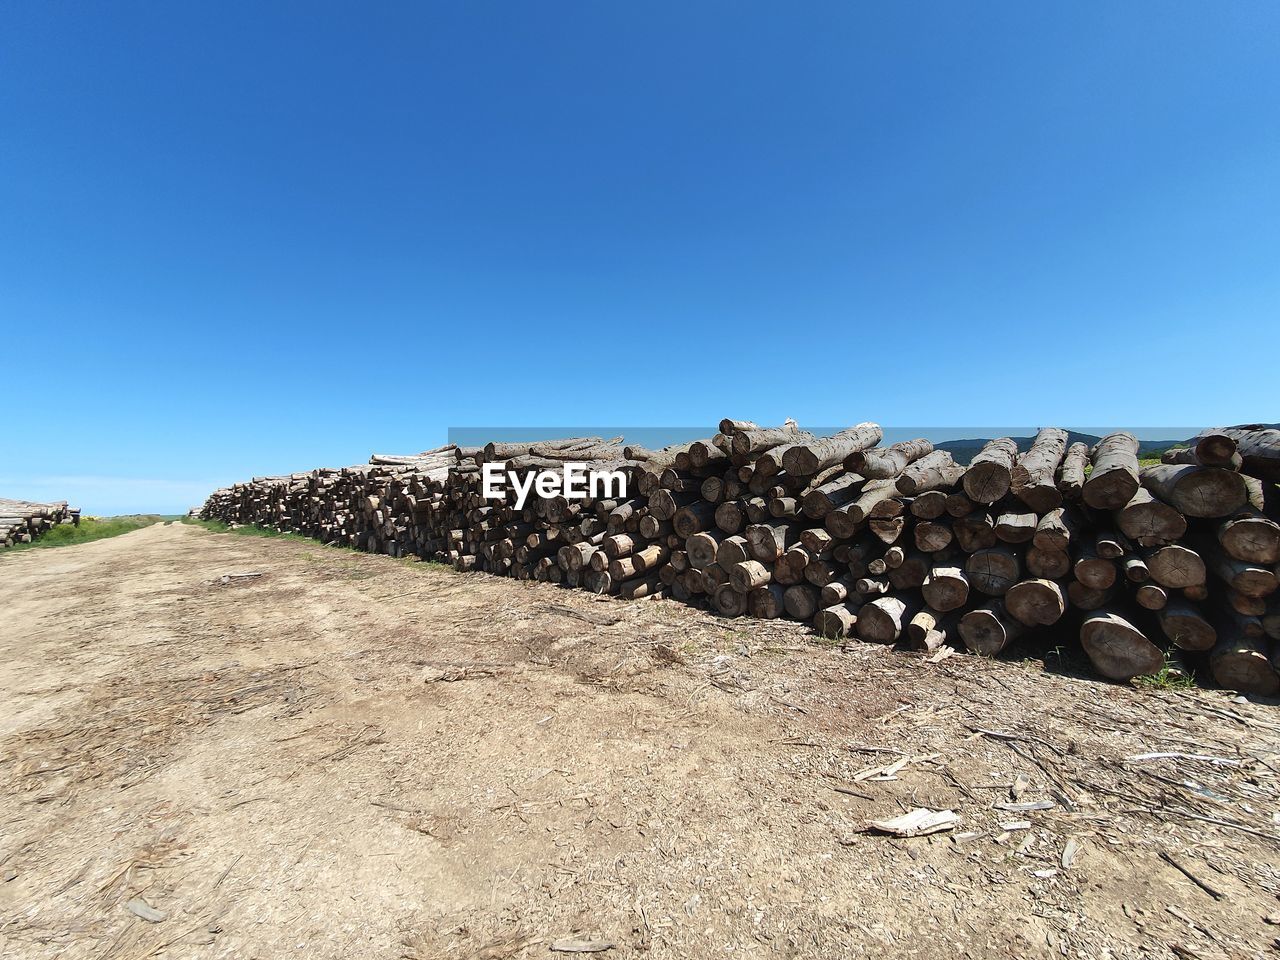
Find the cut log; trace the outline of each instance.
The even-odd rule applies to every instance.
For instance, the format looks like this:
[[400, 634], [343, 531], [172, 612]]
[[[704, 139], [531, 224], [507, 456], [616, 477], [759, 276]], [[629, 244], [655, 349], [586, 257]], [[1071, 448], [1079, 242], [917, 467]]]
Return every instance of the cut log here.
[[1019, 512], [1011, 510], [998, 515], [994, 528], [996, 535], [1001, 541], [1013, 544], [1024, 543], [1032, 540], [1036, 533], [1039, 519], [1034, 512]]
[[1046, 514], [1038, 521], [1033, 538], [1034, 545], [1043, 550], [1067, 552], [1080, 526], [1079, 514], [1071, 507], [1059, 507]]
[[752, 590], [748, 597], [748, 611], [751, 616], [763, 619], [773, 619], [781, 617], [785, 612], [784, 596], [786, 588], [776, 583], [770, 583]]
[[996, 600], [962, 615], [958, 625], [958, 631], [971, 653], [984, 656], [996, 656], [1025, 631], [1025, 626], [1009, 614], [1003, 602]]
[[1118, 527], [1128, 537], [1141, 546], [1156, 546], [1174, 542], [1185, 534], [1188, 525], [1184, 516], [1178, 509], [1156, 498], [1146, 488], [1139, 488], [1127, 504], [1113, 514]]
[[771, 428], [749, 428], [736, 431], [732, 434], [731, 449], [733, 454], [742, 457], [762, 452], [785, 443], [792, 443], [809, 436], [792, 422], [779, 427]]
[[942, 647], [953, 632], [958, 621], [954, 614], [945, 614], [926, 606], [922, 608], [911, 618], [905, 630], [906, 640], [912, 649], [933, 652]]
[[1066, 431], [1055, 427], [1047, 427], [1040, 430], [1027, 453], [1019, 457], [1012, 474], [1012, 491], [1034, 513], [1041, 514], [1059, 507], [1063, 498], [1055, 482], [1057, 471], [1065, 456], [1068, 438]]
[[1201, 435], [1214, 434], [1227, 437], [1235, 441], [1243, 462], [1242, 472], [1275, 483], [1280, 483], [1280, 430], [1270, 426], [1256, 424], [1213, 429]]
[[1157, 618], [1166, 637], [1179, 648], [1191, 651], [1201, 651], [1211, 649], [1217, 641], [1217, 632], [1215, 628], [1194, 605], [1180, 598], [1171, 598], [1167, 604], [1157, 612]]
[[1034, 546], [1026, 551], [1025, 562], [1027, 571], [1032, 577], [1054, 580], [1064, 578], [1071, 570], [1072, 565], [1070, 555], [1064, 551], [1047, 550]]
[[952, 487], [961, 480], [965, 473], [965, 468], [956, 463], [949, 451], [935, 451], [909, 464], [895, 481], [898, 491], [904, 495], [917, 496], [932, 490], [941, 490]]
[[1181, 545], [1169, 545], [1147, 553], [1144, 558], [1152, 580], [1164, 587], [1174, 589], [1181, 589], [1205, 583], [1206, 570], [1204, 561], [1197, 552]]
[[1263, 638], [1252, 638], [1240, 636], [1227, 636], [1220, 639], [1210, 653], [1210, 668], [1215, 680], [1225, 689], [1258, 695], [1271, 696], [1280, 691], [1280, 679], [1271, 661], [1268, 641]]
[[929, 606], [943, 613], [958, 609], [966, 605], [969, 595], [969, 581], [964, 571], [958, 566], [939, 566], [931, 568], [921, 588], [924, 600]]
[[1085, 468], [1088, 462], [1089, 454], [1088, 445], [1082, 442], [1075, 442], [1068, 447], [1062, 463], [1057, 483], [1060, 491], [1065, 499], [1073, 501], [1080, 498], [1085, 478]]
[[1087, 505], [1097, 510], [1113, 510], [1121, 508], [1131, 501], [1139, 486], [1138, 441], [1132, 434], [1118, 431], [1101, 439], [1092, 453], [1093, 470], [1083, 485], [1081, 495]]
[[882, 440], [882, 431], [878, 424], [866, 422], [846, 429], [829, 438], [808, 440], [798, 444], [789, 451], [784, 459], [784, 468], [789, 473], [803, 476], [815, 474], [821, 469], [841, 463], [849, 455], [875, 446]]
[[1128, 620], [1116, 612], [1104, 609], [1093, 612], [1085, 618], [1080, 627], [1080, 642], [1095, 669], [1103, 676], [1115, 680], [1128, 680], [1138, 676], [1156, 674], [1164, 664], [1163, 652]]
[[786, 588], [784, 595], [784, 605], [788, 614], [795, 619], [806, 622], [811, 620], [819, 608], [820, 593], [818, 589], [808, 584], [797, 584]]
[[866, 604], [859, 610], [856, 627], [857, 636], [865, 642], [888, 644], [896, 642], [902, 635], [906, 624], [920, 608], [921, 604], [918, 598], [910, 595], [900, 597], [894, 596], [880, 597]]
[[971, 500], [978, 503], [991, 504], [1002, 498], [1011, 489], [1012, 473], [1018, 454], [1016, 443], [1012, 438], [1001, 438], [988, 442], [972, 460], [962, 479], [964, 490]]
[[1228, 555], [1237, 560], [1260, 565], [1273, 565], [1280, 560], [1280, 525], [1251, 507], [1224, 521], [1217, 526], [1216, 533], [1219, 542]]
[[932, 453], [933, 449], [932, 443], [926, 439], [918, 439], [893, 444], [889, 447], [860, 450], [849, 454], [844, 460], [844, 469], [871, 479], [886, 479], [898, 476], [912, 463]]
[[857, 620], [857, 614], [861, 603], [842, 603], [829, 606], [816, 613], [813, 618], [813, 625], [818, 634], [829, 639], [842, 639], [853, 634]]
[[1144, 468], [1141, 473], [1141, 484], [1157, 497], [1175, 508], [1187, 517], [1206, 518], [1230, 517], [1248, 504], [1248, 492], [1244, 481], [1238, 473], [1218, 468], [1184, 465], [1160, 464]]
[[1067, 605], [1067, 595], [1061, 584], [1052, 580], [1037, 578], [1020, 581], [1010, 587], [1004, 598], [1004, 604], [1009, 614], [1026, 626], [1041, 626], [1055, 624], [1064, 615]]
[[1020, 555], [1012, 549], [1004, 547], [979, 550], [969, 557], [964, 568], [972, 588], [990, 596], [1003, 596], [1021, 577], [1021, 564]]

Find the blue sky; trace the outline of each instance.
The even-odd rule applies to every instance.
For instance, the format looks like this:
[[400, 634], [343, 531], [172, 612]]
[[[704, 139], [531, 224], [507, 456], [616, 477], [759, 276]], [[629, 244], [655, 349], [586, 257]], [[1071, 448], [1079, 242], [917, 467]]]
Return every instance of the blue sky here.
[[1280, 5], [1273, 3], [927, 3], [169, 4], [48, 2], [0, 6], [0, 495], [73, 498], [90, 513], [186, 509], [220, 482], [437, 446], [459, 424], [713, 424], [721, 417], [951, 426], [1011, 423], [1198, 425], [1278, 418], [1275, 361], [1280, 345]]

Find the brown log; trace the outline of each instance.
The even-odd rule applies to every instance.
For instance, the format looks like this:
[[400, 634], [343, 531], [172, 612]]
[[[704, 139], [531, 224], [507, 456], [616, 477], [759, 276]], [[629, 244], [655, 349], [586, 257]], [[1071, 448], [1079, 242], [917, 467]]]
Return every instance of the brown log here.
[[1034, 545], [1043, 550], [1066, 552], [1069, 548], [1080, 527], [1080, 519], [1076, 510], [1070, 507], [1059, 507], [1046, 514], [1038, 521], [1033, 538]]
[[1171, 545], [1151, 551], [1144, 557], [1151, 579], [1165, 588], [1180, 589], [1205, 583], [1206, 570], [1204, 560], [1197, 552], [1181, 545]]
[[1229, 556], [1237, 560], [1260, 565], [1273, 565], [1280, 561], [1280, 525], [1251, 507], [1219, 523], [1216, 529], [1218, 541]]
[[1073, 581], [1068, 584], [1068, 596], [1071, 606], [1086, 611], [1098, 610], [1108, 605], [1114, 598], [1116, 594], [1116, 587], [1101, 589], [1089, 587], [1077, 581]]
[[1139, 443], [1133, 435], [1125, 432], [1117, 432], [1102, 438], [1092, 452], [1093, 470], [1083, 485], [1081, 495], [1087, 505], [1099, 510], [1111, 510], [1118, 509], [1129, 503], [1139, 486], [1139, 469], [1137, 457]]
[[1174, 507], [1155, 497], [1146, 488], [1139, 488], [1128, 503], [1113, 514], [1115, 521], [1124, 534], [1142, 546], [1155, 546], [1174, 542], [1185, 534], [1187, 525], [1184, 515]]
[[1116, 583], [1118, 575], [1117, 567], [1114, 561], [1099, 557], [1093, 545], [1086, 545], [1074, 565], [1074, 575], [1076, 580], [1091, 588], [1104, 590]]
[[815, 474], [821, 469], [841, 463], [850, 454], [873, 447], [882, 440], [882, 431], [878, 424], [866, 422], [846, 429], [829, 438], [817, 439], [800, 443], [788, 451], [784, 459], [784, 468], [790, 473], [803, 476]]
[[1237, 464], [1233, 469], [1239, 469], [1242, 461], [1237, 442], [1234, 438], [1225, 434], [1210, 431], [1200, 434], [1196, 439], [1192, 450], [1198, 463], [1206, 466], [1232, 468], [1233, 463]]
[[672, 524], [675, 532], [678, 536], [686, 538], [715, 526], [716, 505], [705, 501], [700, 500], [682, 507], [677, 511], [672, 519]]
[[1053, 426], [1040, 429], [1028, 452], [1019, 457], [1012, 473], [1012, 492], [1034, 513], [1044, 513], [1060, 506], [1063, 498], [1055, 483], [1056, 474], [1066, 452], [1068, 436], [1064, 430]]
[[1020, 554], [1007, 547], [998, 547], [978, 551], [969, 557], [964, 568], [972, 588], [990, 596], [1003, 596], [1021, 577], [1021, 563]]
[[[744, 562], [749, 559], [753, 559], [750, 549], [750, 545], [745, 536], [737, 535], [721, 540], [717, 547], [713, 561], [726, 571], [736, 564]], [[692, 537], [688, 543], [693, 543]]]
[[1169, 504], [1187, 517], [1206, 518], [1230, 517], [1248, 504], [1248, 492], [1245, 482], [1238, 473], [1219, 468], [1184, 465], [1160, 464], [1144, 468], [1141, 472], [1142, 485], [1160, 499]]
[[927, 552], [935, 552], [943, 550], [951, 546], [954, 536], [951, 524], [940, 521], [923, 521], [916, 524], [913, 531], [915, 543], [918, 549]]
[[959, 619], [953, 614], [945, 614], [926, 606], [921, 608], [911, 619], [905, 629], [906, 640], [912, 649], [932, 652], [941, 648], [955, 631]]
[[931, 453], [909, 464], [895, 480], [898, 491], [904, 495], [917, 496], [932, 490], [946, 490], [959, 483], [965, 472], [965, 467], [956, 463], [950, 453], [946, 451], [935, 450]]
[[906, 625], [921, 606], [919, 599], [911, 595], [901, 596], [886, 596], [875, 599], [866, 604], [859, 610], [856, 627], [857, 636], [865, 642], [889, 644], [896, 642], [901, 636]]
[[785, 443], [792, 443], [808, 435], [792, 422], [779, 427], [771, 428], [749, 428], [736, 431], [732, 434], [731, 451], [734, 455], [743, 456], [760, 453]]
[[1166, 637], [1177, 646], [1185, 650], [1199, 651], [1211, 649], [1217, 641], [1217, 632], [1215, 628], [1194, 605], [1180, 598], [1173, 597], [1162, 609], [1157, 611], [1157, 618]]
[[796, 524], [778, 521], [772, 521], [768, 523], [756, 523], [747, 527], [745, 534], [752, 557], [762, 562], [770, 563], [776, 560], [789, 548], [798, 542], [803, 528]]
[[1232, 589], [1248, 597], [1266, 597], [1275, 592], [1280, 585], [1276, 572], [1268, 567], [1248, 563], [1229, 556], [1215, 539], [1203, 538], [1196, 541], [1206, 566]]
[[840, 639], [853, 635], [858, 618], [857, 614], [862, 604], [858, 602], [831, 605], [817, 612], [813, 617], [813, 625], [818, 634], [829, 639]]
[[990, 504], [999, 500], [1010, 491], [1012, 480], [1012, 473], [1018, 454], [1016, 443], [1010, 438], [1000, 438], [988, 442], [972, 460], [962, 479], [964, 491], [973, 502]]
[[1021, 581], [1010, 587], [1004, 598], [1005, 607], [1010, 615], [1026, 626], [1049, 625], [1057, 622], [1064, 615], [1067, 605], [1067, 594], [1061, 584], [1052, 580], [1036, 578]]
[[1280, 691], [1280, 679], [1269, 656], [1269, 644], [1265, 638], [1253, 638], [1233, 635], [1222, 637], [1210, 652], [1210, 668], [1215, 680], [1226, 689], [1263, 696], [1271, 696]]
[[767, 585], [772, 579], [772, 571], [770, 567], [756, 560], [747, 560], [728, 569], [729, 581], [730, 585], [740, 593], [747, 594], [752, 590]]
[[1264, 425], [1255, 424], [1213, 429], [1205, 432], [1227, 437], [1235, 441], [1243, 461], [1242, 472], [1275, 483], [1280, 483], [1280, 430]]
[[943, 613], [959, 609], [967, 603], [970, 590], [969, 580], [964, 571], [958, 566], [939, 566], [931, 568], [921, 588], [924, 601], [929, 606]]
[[1067, 500], [1075, 500], [1080, 498], [1085, 478], [1085, 469], [1089, 456], [1089, 446], [1082, 442], [1075, 442], [1068, 447], [1061, 466], [1057, 483], [1059, 490]]
[[1010, 615], [1002, 601], [994, 600], [965, 614], [959, 621], [958, 631], [970, 652], [982, 656], [994, 656], [1004, 650], [1008, 644], [1019, 637], [1025, 630], [1024, 625]]
[[1024, 543], [1032, 540], [1036, 533], [1039, 519], [1035, 513], [1011, 510], [999, 514], [996, 519], [994, 530], [998, 539], [1004, 542], [1013, 544]]
[[898, 476], [912, 463], [928, 455], [933, 452], [933, 444], [925, 438], [896, 443], [886, 448], [867, 449], [850, 453], [844, 460], [844, 469], [871, 479], [886, 479]]
[[810, 584], [797, 584], [786, 588], [784, 595], [784, 605], [788, 614], [795, 619], [802, 621], [810, 621], [818, 609], [819, 591]]
[[1034, 546], [1027, 550], [1024, 560], [1028, 573], [1034, 577], [1053, 580], [1064, 578], [1070, 572], [1072, 565], [1070, 556], [1066, 552], [1054, 550], [1047, 550]]
[[774, 619], [782, 616], [785, 612], [784, 598], [785, 588], [777, 583], [770, 583], [752, 590], [748, 597], [748, 611], [751, 616], [762, 619]]
[[737, 617], [747, 614], [748, 604], [747, 594], [736, 590], [729, 582], [718, 586], [712, 591], [713, 603], [720, 614], [727, 617]]
[[1115, 611], [1103, 609], [1093, 612], [1083, 620], [1080, 629], [1081, 644], [1096, 670], [1104, 677], [1115, 680], [1128, 680], [1138, 676], [1156, 674], [1164, 664], [1164, 654], [1132, 623]]
[[953, 520], [952, 529], [957, 543], [962, 551], [971, 553], [984, 549], [995, 547], [999, 541], [995, 531], [995, 525], [989, 514], [976, 512]]
[[[914, 496], [910, 505], [910, 510], [913, 516], [921, 520], [935, 520], [943, 517], [946, 513], [946, 494], [939, 490], [928, 490]], [[898, 488], [902, 493], [900, 484]]]
[[1168, 604], [1169, 594], [1165, 588], [1155, 584], [1148, 583], [1140, 586], [1134, 591], [1134, 596], [1137, 603], [1145, 609], [1156, 611], [1162, 609]]

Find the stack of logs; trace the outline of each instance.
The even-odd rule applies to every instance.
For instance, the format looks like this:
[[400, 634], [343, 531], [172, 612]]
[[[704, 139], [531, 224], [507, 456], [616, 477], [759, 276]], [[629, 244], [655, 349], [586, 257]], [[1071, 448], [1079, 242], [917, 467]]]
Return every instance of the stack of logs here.
[[[456, 568], [551, 582], [626, 598], [663, 597], [708, 605], [726, 616], [785, 617], [810, 622], [824, 636], [934, 650], [947, 643], [983, 655], [998, 655], [1019, 637], [1046, 630], [1076, 639], [1098, 673], [1116, 680], [1160, 673], [1211, 676], [1226, 688], [1264, 694], [1280, 692], [1280, 579], [1280, 431], [1258, 426], [1211, 429], [1153, 466], [1139, 467], [1137, 439], [1128, 433], [1110, 434], [1090, 449], [1059, 428], [1043, 428], [1024, 453], [1010, 437], [992, 440], [966, 467], [923, 439], [883, 446], [880, 426], [866, 422], [821, 439], [789, 422], [778, 428], [725, 419], [715, 437], [654, 451], [593, 437], [469, 448], [450, 446], [415, 456], [374, 456], [368, 465], [256, 480], [214, 493], [200, 516], [303, 533], [326, 542], [450, 563]], [[497, 501], [482, 496], [482, 466], [491, 462], [519, 475], [560, 467], [568, 461], [627, 474], [626, 498], [531, 497], [518, 511], [513, 491]]]
[[31, 543], [53, 527], [65, 521], [79, 525], [80, 513], [79, 508], [70, 508], [66, 502], [42, 503], [0, 498], [0, 549], [6, 549], [18, 544]]

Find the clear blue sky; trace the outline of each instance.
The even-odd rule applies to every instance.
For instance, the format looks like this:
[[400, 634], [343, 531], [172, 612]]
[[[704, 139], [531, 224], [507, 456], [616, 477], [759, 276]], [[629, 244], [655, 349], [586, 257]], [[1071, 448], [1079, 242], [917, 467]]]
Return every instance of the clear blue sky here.
[[890, 425], [1202, 424], [1276, 418], [1280, 340], [1280, 4], [1266, 3], [687, 3], [215, 4], [7, 2], [0, 18], [0, 496], [70, 496], [90, 512], [186, 509], [218, 482], [437, 446], [451, 425], [712, 424], [722, 416], [828, 424], [874, 419]]

